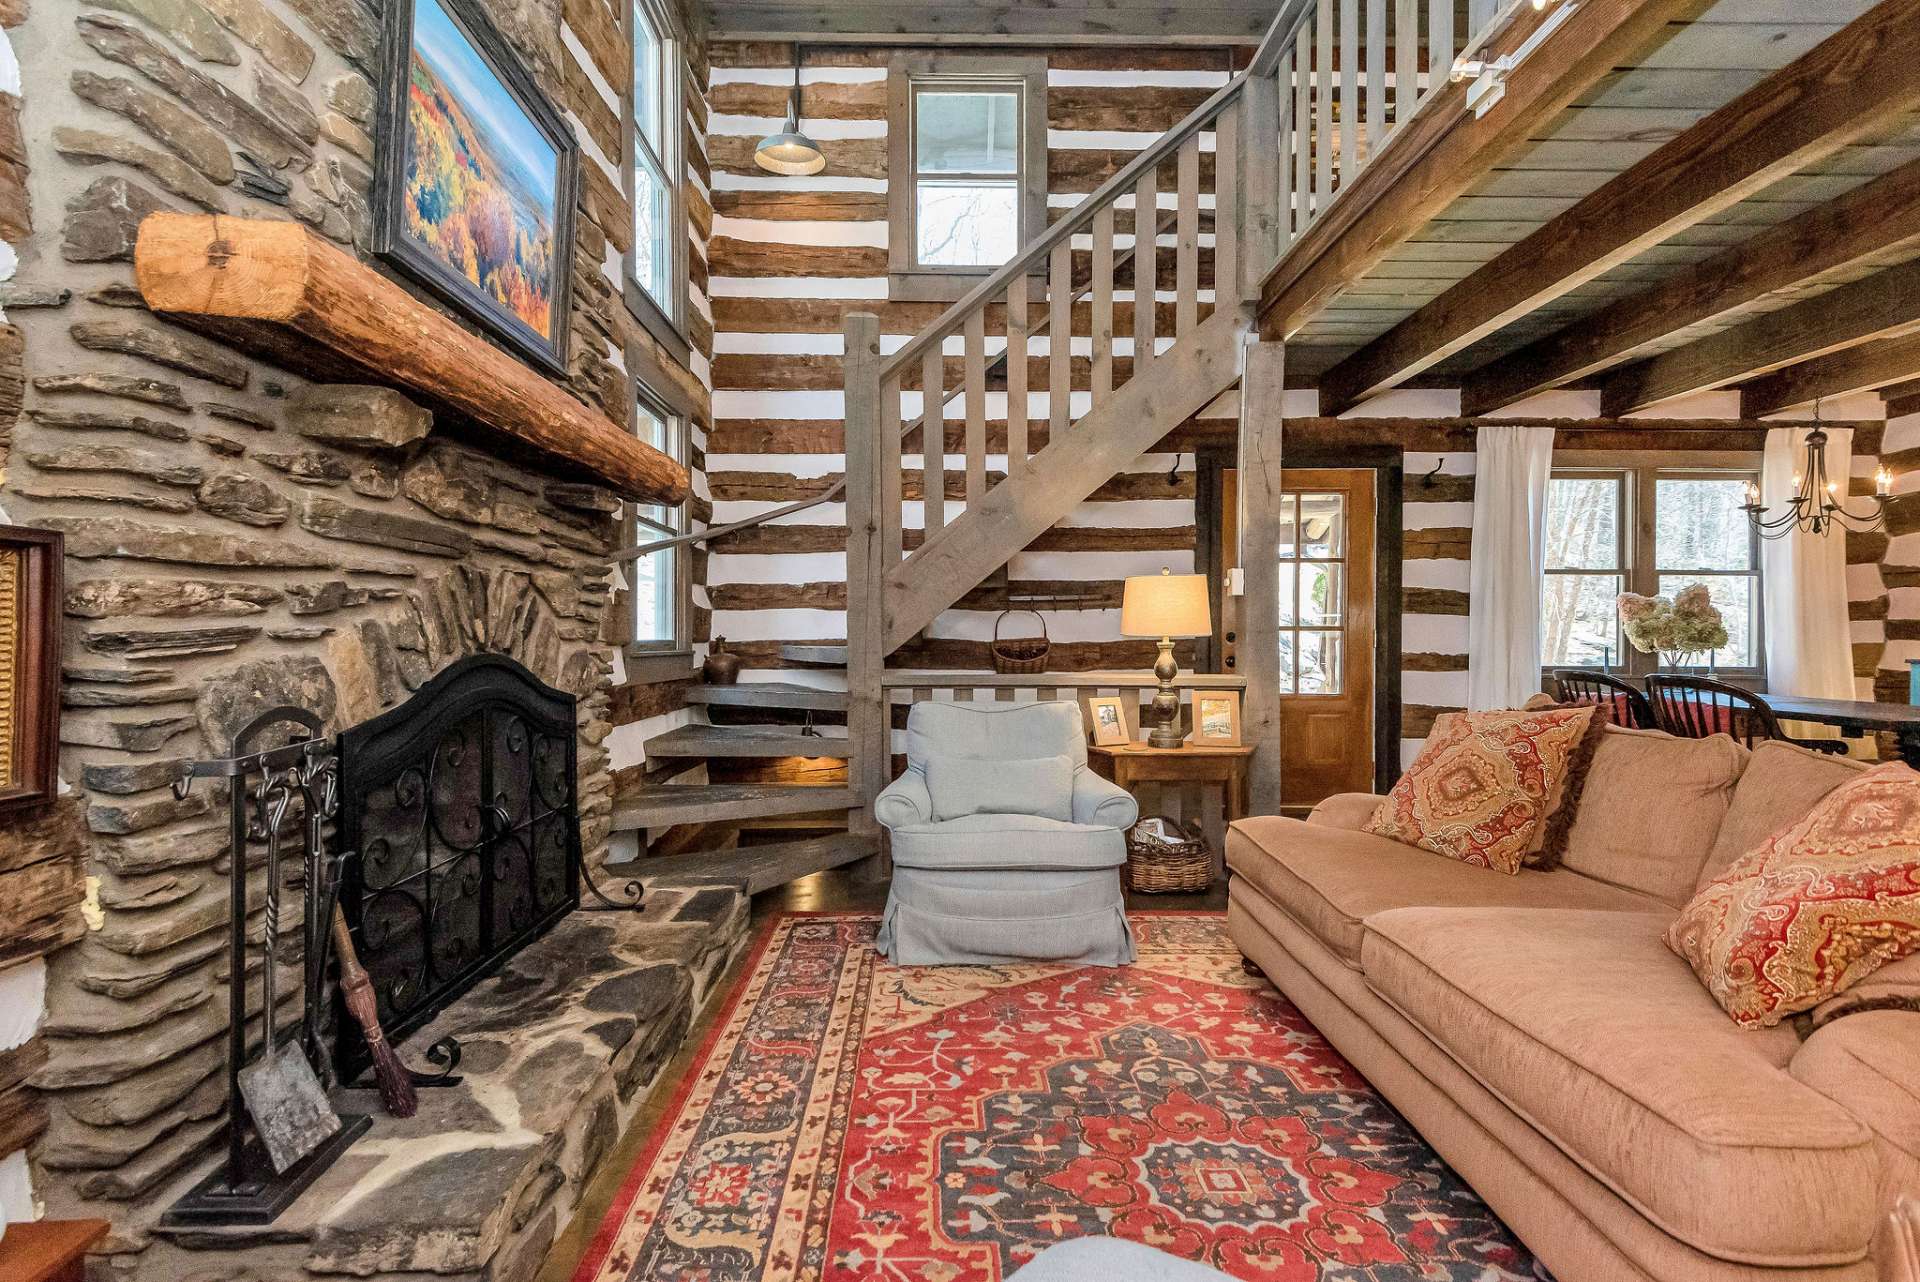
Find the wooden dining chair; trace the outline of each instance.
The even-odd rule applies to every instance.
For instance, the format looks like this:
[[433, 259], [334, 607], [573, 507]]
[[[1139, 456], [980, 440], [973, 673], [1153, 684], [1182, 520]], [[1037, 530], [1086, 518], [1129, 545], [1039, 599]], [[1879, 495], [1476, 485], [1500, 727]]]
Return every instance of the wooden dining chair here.
[[1774, 710], [1759, 696], [1738, 686], [1705, 678], [1671, 674], [1657, 674], [1647, 677], [1647, 690], [1657, 728], [1679, 737], [1702, 738], [1723, 732], [1749, 747], [1772, 738], [1823, 753], [1845, 755], [1848, 746], [1840, 739], [1802, 740], [1786, 735]]
[[1562, 704], [1597, 705], [1611, 709], [1613, 723], [1622, 727], [1647, 729], [1656, 728], [1653, 712], [1646, 694], [1629, 682], [1609, 674], [1586, 669], [1557, 669], [1551, 675]]

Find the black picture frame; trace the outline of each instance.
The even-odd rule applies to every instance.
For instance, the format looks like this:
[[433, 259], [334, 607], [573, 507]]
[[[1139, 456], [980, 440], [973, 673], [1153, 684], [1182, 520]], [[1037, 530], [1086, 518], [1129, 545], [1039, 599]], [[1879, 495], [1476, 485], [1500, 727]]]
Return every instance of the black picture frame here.
[[[376, 123], [376, 162], [373, 187], [373, 247], [375, 254], [427, 289], [535, 366], [556, 377], [567, 375], [575, 221], [581, 159], [579, 143], [563, 117], [489, 19], [472, 0], [389, 0], [384, 13], [379, 112]], [[545, 337], [405, 233], [402, 213], [405, 189], [408, 89], [417, 4], [437, 4], [477, 56], [498, 79], [529, 123], [556, 151], [550, 332]]]

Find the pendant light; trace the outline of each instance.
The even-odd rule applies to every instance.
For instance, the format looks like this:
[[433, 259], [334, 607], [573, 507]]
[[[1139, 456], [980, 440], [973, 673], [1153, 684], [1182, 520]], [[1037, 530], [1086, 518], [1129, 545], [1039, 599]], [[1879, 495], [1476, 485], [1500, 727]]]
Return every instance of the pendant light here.
[[1794, 479], [1792, 495], [1777, 515], [1761, 504], [1758, 487], [1749, 481], [1743, 510], [1762, 539], [1778, 539], [1800, 530], [1819, 537], [1836, 527], [1846, 530], [1869, 531], [1881, 528], [1885, 521], [1885, 509], [1890, 497], [1891, 473], [1883, 466], [1876, 471], [1872, 510], [1864, 512], [1849, 511], [1845, 486], [1848, 479], [1828, 476], [1825, 451], [1828, 438], [1820, 420], [1821, 403], [1816, 399], [1814, 423], [1804, 442], [1805, 458]]
[[760, 168], [776, 174], [791, 176], [816, 175], [826, 167], [826, 158], [821, 148], [800, 131], [801, 61], [801, 44], [795, 40], [793, 88], [785, 125], [781, 132], [763, 139], [756, 148], [755, 161]]

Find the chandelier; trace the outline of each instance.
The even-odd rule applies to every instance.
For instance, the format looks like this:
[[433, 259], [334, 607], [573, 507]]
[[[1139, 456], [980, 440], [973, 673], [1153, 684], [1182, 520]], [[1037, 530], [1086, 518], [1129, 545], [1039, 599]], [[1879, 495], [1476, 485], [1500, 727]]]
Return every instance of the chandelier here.
[[1883, 465], [1875, 472], [1875, 493], [1871, 496], [1872, 510], [1863, 514], [1847, 509], [1846, 477], [1829, 478], [1826, 463], [1827, 435], [1820, 422], [1819, 405], [1816, 401], [1814, 424], [1803, 445], [1807, 456], [1793, 478], [1793, 493], [1782, 512], [1769, 516], [1770, 509], [1762, 505], [1759, 487], [1751, 481], [1746, 486], [1747, 501], [1741, 506], [1751, 524], [1763, 539], [1777, 540], [1799, 529], [1818, 537], [1837, 525], [1844, 530], [1869, 531], [1878, 529], [1884, 524], [1886, 505], [1890, 496], [1891, 474]]

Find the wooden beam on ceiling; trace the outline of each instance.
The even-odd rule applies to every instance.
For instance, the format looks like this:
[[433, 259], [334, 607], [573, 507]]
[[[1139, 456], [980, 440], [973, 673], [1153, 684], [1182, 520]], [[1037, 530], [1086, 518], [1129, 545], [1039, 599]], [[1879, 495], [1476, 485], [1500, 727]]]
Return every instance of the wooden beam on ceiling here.
[[1920, 330], [1920, 260], [1898, 266], [1807, 299], [1615, 371], [1602, 382], [1602, 413], [1611, 417], [1629, 414], [1675, 397], [1721, 387], [1836, 352]]
[[1920, 0], [1887, 0], [1584, 198], [1322, 376], [1321, 411], [1334, 414], [1403, 381], [1621, 264], [1887, 124], [1920, 103]]
[[1741, 417], [1758, 418], [1824, 399], [1885, 388], [1920, 376], [1920, 334], [1911, 334], [1849, 349], [1792, 366], [1741, 385]]
[[1920, 378], [1880, 388], [1887, 419], [1920, 413]]
[[[1670, 20], [1698, 11], [1698, 0], [1588, 0], [1506, 78], [1504, 97], [1482, 116], [1466, 108], [1467, 84], [1449, 82], [1404, 126], [1280, 260], [1263, 284], [1260, 325], [1263, 339], [1287, 338], [1368, 272], [1614, 68], [1627, 63], [1665, 29]], [[1482, 56], [1491, 60], [1521, 45], [1551, 14], [1524, 10]]]
[[1273, 6], [1232, 3], [1205, 6], [1031, 5], [1012, 3], [897, 3], [822, 5], [725, 0], [710, 6], [711, 40], [793, 41], [862, 44], [977, 44], [1058, 46], [1064, 44], [1193, 45], [1257, 44], [1274, 17]]
[[1920, 251], [1920, 161], [1915, 161], [1756, 235], [1637, 294], [1625, 297], [1470, 374], [1462, 384], [1462, 413], [1487, 414], [1529, 396], [1605, 370], [1665, 336], [1744, 308], [1765, 296], [1832, 272], [1876, 262], [1894, 262]]

